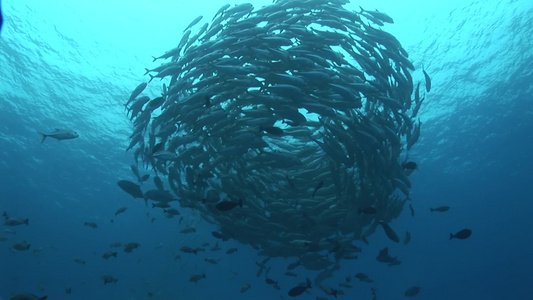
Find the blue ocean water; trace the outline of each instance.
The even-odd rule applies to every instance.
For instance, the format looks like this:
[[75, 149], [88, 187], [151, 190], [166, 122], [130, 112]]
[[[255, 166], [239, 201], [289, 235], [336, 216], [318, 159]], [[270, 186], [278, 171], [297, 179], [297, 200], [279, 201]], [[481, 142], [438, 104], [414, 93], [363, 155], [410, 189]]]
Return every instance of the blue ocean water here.
[[[257, 262], [262, 260], [251, 247], [228, 241], [220, 243], [223, 251], [187, 255], [178, 250], [183, 245], [199, 246], [206, 241], [213, 247], [217, 241], [210, 234], [215, 228], [192, 211], [181, 210], [184, 220], [166, 218], [161, 212], [147, 208], [142, 200], [134, 200], [116, 186], [117, 179], [132, 178], [130, 166], [133, 162], [131, 154], [125, 151], [132, 126], [125, 115], [124, 104], [134, 87], [147, 79], [144, 69], [156, 66], [150, 58], [176, 46], [185, 27], [198, 14], [210, 19], [225, 0], [194, 3], [163, 1], [27, 1], [2, 1], [5, 22], [0, 38], [0, 208], [12, 217], [29, 218], [29, 226], [1, 227], [0, 236], [8, 238], [0, 243], [0, 300], [15, 293], [28, 292], [58, 299], [288, 299], [287, 290], [317, 273], [297, 269], [299, 278], [283, 276], [286, 266], [295, 260], [271, 259], [269, 276], [279, 282], [280, 292], [256, 276]], [[432, 77], [433, 87], [421, 109], [422, 135], [409, 157], [419, 162], [419, 169], [411, 177], [414, 218], [407, 209], [391, 225], [399, 232], [409, 231], [413, 238], [409, 245], [391, 245], [381, 230], [373, 235], [357, 261], [346, 261], [327, 284], [335, 287], [351, 275], [353, 288], [343, 288], [345, 299], [372, 299], [370, 288], [377, 288], [377, 299], [403, 299], [405, 290], [412, 285], [422, 287], [417, 299], [533, 299], [533, 242], [531, 214], [533, 210], [533, 190], [531, 186], [533, 142], [533, 1], [402, 1], [354, 1], [349, 7], [381, 10], [394, 18], [395, 24], [385, 26], [403, 45], [417, 69], [413, 74], [414, 81], [423, 81], [422, 65]], [[58, 142], [50, 139], [41, 144], [38, 131], [50, 131], [56, 128], [73, 128], [81, 135], [77, 139]], [[376, 261], [377, 253], [386, 246], [403, 261], [400, 266], [389, 267]], [[142, 245], [131, 253], [110, 249], [112, 242], [137, 242]], [[449, 234], [463, 228], [471, 228], [474, 234], [467, 240], [449, 240]], [[28, 251], [14, 252], [10, 245], [23, 239], [32, 245]], [[352, 276], [363, 271], [376, 280], [371, 284], [359, 282]], [[299, 299], [326, 297], [320, 289], [314, 288]], [[447, 204], [452, 208], [446, 213], [430, 213], [429, 208]], [[117, 283], [104, 285], [101, 277], [105, 273], [119, 279]], [[197, 233], [182, 234], [178, 232], [186, 225], [196, 226]], [[190, 275], [206, 273], [206, 278], [196, 283], [189, 282]], [[118, 258], [102, 259], [102, 253], [119, 251]], [[221, 259], [217, 266], [205, 262], [204, 257]], [[115, 210], [125, 206], [126, 212], [115, 217]], [[83, 222], [96, 222], [99, 228], [86, 227]], [[239, 293], [244, 284], [251, 284], [250, 291]], [[272, 1], [253, 1], [256, 8]], [[239, 248], [235, 254], [224, 254], [231, 247]], [[75, 258], [81, 258], [86, 264], [74, 263]]]

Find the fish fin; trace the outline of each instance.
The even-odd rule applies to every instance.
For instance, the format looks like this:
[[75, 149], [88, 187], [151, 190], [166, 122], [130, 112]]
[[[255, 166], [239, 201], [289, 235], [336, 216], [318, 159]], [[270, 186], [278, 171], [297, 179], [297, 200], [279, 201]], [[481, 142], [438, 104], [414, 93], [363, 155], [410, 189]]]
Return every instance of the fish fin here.
[[42, 135], [42, 139], [41, 142], [42, 144], [45, 140], [47, 136], [47, 135], [41, 132], [37, 132]]
[[454, 236], [453, 233], [450, 233], [450, 240], [452, 240]]
[[28, 218], [24, 220], [24, 223], [27, 225], [29, 225], [29, 218]]

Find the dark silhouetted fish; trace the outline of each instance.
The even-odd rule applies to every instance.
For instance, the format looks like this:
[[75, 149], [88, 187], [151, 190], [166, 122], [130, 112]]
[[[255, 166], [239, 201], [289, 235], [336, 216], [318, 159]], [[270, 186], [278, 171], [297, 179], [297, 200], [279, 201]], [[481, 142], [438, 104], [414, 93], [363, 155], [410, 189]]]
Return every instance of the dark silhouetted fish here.
[[379, 222], [382, 226], [388, 238], [393, 241], [397, 243], [399, 243], [400, 240], [398, 236], [394, 231], [388, 224], [381, 220]]
[[417, 296], [421, 288], [418, 286], [414, 286], [409, 288], [405, 291], [404, 295], [408, 297], [412, 297]]
[[415, 212], [413, 207], [412, 204], [409, 204], [410, 212], [411, 212], [411, 216], [414, 217], [415, 216]]
[[305, 284], [301, 284], [289, 290], [288, 295], [292, 297], [295, 297], [300, 295], [306, 291], [306, 290], [311, 288], [311, 282], [309, 278], [306, 278], [306, 282]]
[[8, 300], [46, 300], [47, 298], [47, 296], [40, 297], [32, 294], [26, 293], [17, 293], [8, 298]]
[[450, 233], [450, 240], [454, 238], [459, 239], [465, 239], [471, 236], [472, 232], [470, 229], [463, 229], [456, 233], [457, 234]]
[[403, 243], [405, 245], [406, 245], [410, 242], [411, 238], [411, 236], [409, 232], [407, 230], [404, 238]]
[[323, 186], [324, 182], [322, 181], [320, 182], [319, 182], [317, 186], [315, 188], [313, 192], [312, 197], [314, 197], [317, 191]]
[[101, 277], [104, 282], [104, 286], [105, 285], [108, 283], [114, 283], [118, 282], [118, 279], [117, 279], [110, 275], [102, 275]]
[[50, 137], [59, 140], [73, 139], [79, 137], [78, 133], [74, 131], [66, 129], [54, 129], [56, 130], [50, 133], [45, 133], [39, 132], [42, 136], [41, 144], [42, 143], [43, 143], [47, 137]]
[[431, 80], [429, 76], [425, 70], [426, 69], [423, 69], [423, 73], [425, 78], [426, 91], [429, 92], [430, 92], [431, 86]]
[[377, 209], [375, 207], [369, 206], [368, 207], [360, 208], [359, 209], [359, 213], [361, 214], [365, 213], [363, 214], [375, 214], [377, 213]]
[[140, 190], [140, 186], [130, 181], [126, 180], [119, 180], [117, 183], [120, 188], [130, 195], [135, 198], [140, 198], [144, 199], [145, 198], [141, 189]]
[[409, 162], [406, 162], [402, 164], [402, 168], [408, 170], [416, 170], [417, 168], [417, 163], [412, 161], [407, 161]]
[[222, 201], [216, 204], [216, 209], [220, 211], [227, 211], [231, 210], [237, 206], [242, 207], [242, 199], [241, 199], [237, 202], [226, 200]]
[[270, 134], [279, 136], [283, 135], [284, 131], [281, 128], [273, 126], [260, 126], [260, 131], [264, 131]]
[[430, 211], [433, 212], [435, 211], [440, 212], [444, 212], [448, 211], [450, 207], [448, 206], [439, 206], [441, 207], [434, 208], [430, 208]]

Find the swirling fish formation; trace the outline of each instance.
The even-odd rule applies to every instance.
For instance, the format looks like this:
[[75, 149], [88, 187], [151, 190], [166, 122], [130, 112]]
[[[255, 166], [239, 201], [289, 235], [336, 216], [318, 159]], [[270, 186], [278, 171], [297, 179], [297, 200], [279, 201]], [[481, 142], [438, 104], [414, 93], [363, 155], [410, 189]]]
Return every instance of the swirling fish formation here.
[[[414, 90], [410, 71], [415, 69], [396, 37], [378, 28], [393, 21], [386, 14], [376, 11], [350, 11], [344, 8], [347, 0], [279, 0], [272, 4], [255, 10], [251, 4], [221, 7], [211, 22], [192, 32], [202, 18], [195, 19], [187, 29], [177, 47], [154, 59], [167, 61], [146, 73], [152, 78], [165, 79], [162, 96], [154, 99], [139, 96], [147, 85], [143, 83], [134, 91], [127, 104], [134, 126], [129, 149], [135, 149], [134, 157], [168, 180], [169, 191], [160, 182], [147, 199], [166, 202], [174, 201], [200, 212], [204, 219], [218, 226], [221, 236], [252, 245], [263, 255], [274, 257], [298, 257], [301, 265], [312, 270], [323, 269], [353, 255], [361, 249], [353, 244], [358, 240], [365, 241], [380, 224], [392, 231], [386, 224], [399, 215], [409, 194], [410, 184], [404, 162], [407, 151], [418, 141], [421, 123], [415, 119], [423, 99]], [[325, 250], [335, 255], [323, 255]]]

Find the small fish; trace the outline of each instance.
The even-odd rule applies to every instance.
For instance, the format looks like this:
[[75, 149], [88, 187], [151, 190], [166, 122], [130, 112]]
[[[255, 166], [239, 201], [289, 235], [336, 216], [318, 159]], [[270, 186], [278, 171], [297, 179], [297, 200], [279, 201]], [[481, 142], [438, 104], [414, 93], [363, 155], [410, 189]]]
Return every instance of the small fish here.
[[224, 200], [216, 204], [216, 209], [220, 211], [228, 211], [238, 206], [242, 208], [243, 203], [242, 199], [238, 199], [240, 200], [237, 202], [226, 200]]
[[413, 207], [412, 204], [409, 204], [410, 212], [411, 212], [411, 216], [414, 217], [415, 216], [415, 212]]
[[12, 245], [12, 249], [19, 251], [24, 251], [29, 250], [30, 246], [30, 244], [25, 241], [19, 241]]
[[189, 29], [195, 25], [199, 22], [200, 22], [203, 17], [203, 15], [202, 17], [201, 15], [196, 18], [187, 26], [183, 32], [187, 31]]
[[94, 229], [95, 229], [99, 226], [94, 222], [84, 222], [84, 226], [86, 226], [90, 227]]
[[423, 72], [425, 79], [426, 91], [429, 92], [430, 92], [431, 86], [431, 80], [429, 76], [423, 67]]
[[382, 220], [379, 221], [379, 222], [382, 226], [385, 232], [385, 233], [389, 239], [397, 243], [399, 243], [400, 240], [398, 236], [390, 226]]
[[315, 195], [318, 190], [323, 186], [324, 182], [322, 181], [318, 183], [314, 190], [312, 194], [312, 198], [314, 198]]
[[79, 264], [84, 265], [86, 264], [86, 262], [80, 258], [76, 258], [75, 257], [74, 262]]
[[122, 213], [124, 213], [127, 209], [127, 207], [122, 207], [120, 208], [115, 212], [115, 216], [117, 216]]
[[369, 206], [368, 207], [360, 208], [359, 209], [359, 214], [375, 214], [377, 213], [377, 209], [375, 207]]
[[145, 199], [145, 197], [139, 185], [127, 180], [120, 180], [116, 183], [121, 189], [132, 196], [132, 197], [137, 198]]
[[363, 273], [357, 273], [355, 276], [355, 278], [357, 278], [361, 281], [368, 283], [372, 283], [374, 280], [370, 278], [367, 274]]
[[104, 282], [104, 286], [105, 285], [108, 283], [114, 283], [118, 282], [118, 279], [117, 279], [110, 275], [102, 275], [101, 277]]
[[13, 218], [8, 218], [3, 224], [3, 225], [8, 226], [16, 226], [24, 224], [29, 225], [29, 218], [22, 220], [23, 219]]
[[303, 283], [297, 286], [292, 288], [288, 293], [289, 296], [294, 297], [298, 296], [304, 293], [306, 290], [311, 288], [311, 282], [309, 278], [306, 278], [306, 282], [304, 285]]
[[0, 237], [0, 242], [6, 241], [7, 239], [7, 237], [1, 236]]
[[210, 258], [204, 258], [204, 261], [208, 262], [208, 263], [216, 265], [217, 264], [219, 260], [217, 260]]
[[206, 278], [205, 272], [204, 274], [197, 274], [193, 275], [189, 278], [189, 282], [192, 282], [196, 283], [202, 279]]
[[145, 182], [146, 181], [150, 178], [150, 174], [146, 174], [141, 177], [141, 182]]
[[231, 254], [236, 252], [239, 250], [236, 248], [231, 248], [226, 251], [227, 254]]
[[297, 274], [293, 272], [288, 271], [284, 273], [286, 276], [293, 277], [297, 277]]
[[46, 300], [47, 298], [47, 296], [40, 297], [32, 294], [26, 293], [17, 293], [19, 294], [15, 294], [9, 297], [8, 300]]
[[192, 226], [188, 226], [186, 227], [179, 232], [181, 233], [191, 233], [196, 232], [196, 228]]
[[293, 263], [292, 263], [288, 265], [287, 270], [292, 270], [299, 266], [300, 266], [300, 262], [298, 261]]
[[282, 136], [284, 133], [283, 129], [280, 128], [275, 126], [261, 126], [259, 127], [260, 131], [268, 132], [267, 133], [278, 136]]
[[71, 294], [71, 287], [70, 286], [65, 289], [66, 294]]
[[62, 140], [73, 139], [79, 137], [78, 133], [74, 131], [66, 129], [54, 129], [56, 130], [50, 133], [45, 133], [39, 132], [42, 136], [41, 144], [42, 143], [43, 143], [47, 137], [50, 137], [55, 139], [59, 141]]
[[459, 239], [465, 239], [470, 237], [472, 233], [473, 232], [469, 229], [463, 229], [456, 233], [457, 234], [450, 233], [450, 240], [454, 238]]
[[105, 252], [102, 256], [102, 258], [107, 260], [107, 259], [111, 257], [115, 257], [116, 259], [117, 255], [117, 252]]
[[124, 252], [130, 253], [135, 249], [139, 247], [140, 247], [140, 243], [135, 242], [131, 242], [124, 245]]
[[244, 293], [245, 292], [251, 288], [251, 285], [250, 284], [246, 284], [242, 286], [240, 290], [240, 293]]
[[419, 292], [421, 288], [418, 286], [414, 286], [407, 289], [404, 294], [407, 297], [412, 297], [416, 296]]
[[273, 279], [266, 277], [265, 280], [266, 283], [272, 285], [277, 284], [278, 282], [273, 280]]
[[[180, 215], [179, 211], [177, 209], [173, 208], [168, 208], [170, 209], [164, 209], [163, 212], [168, 215], [173, 216]], [[190, 230], [190, 228], [195, 228], [193, 227], [188, 227], [189, 229]], [[182, 229], [182, 233], [186, 233], [188, 232], [183, 232], [183, 230]], [[195, 230], [194, 231], [188, 231], [190, 232], [194, 232]]]
[[433, 212], [435, 211], [440, 212], [444, 212], [448, 211], [450, 207], [448, 206], [439, 206], [441, 207], [434, 208], [430, 208], [430, 211]]
[[199, 250], [201, 250], [200, 248], [196, 248], [194, 249], [188, 246], [183, 246], [180, 248], [180, 252], [181, 251], [185, 253], [194, 253], [195, 255], [197, 254]]
[[402, 164], [402, 168], [405, 170], [416, 170], [418, 168], [417, 163], [412, 161], [407, 161], [409, 162], [406, 162]]
[[410, 242], [411, 238], [411, 236], [409, 232], [407, 230], [404, 238], [403, 243], [405, 245], [406, 245]]

